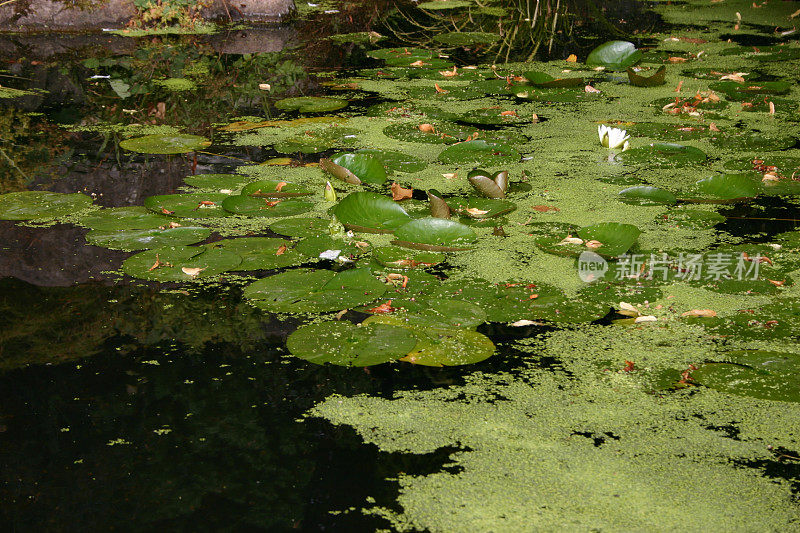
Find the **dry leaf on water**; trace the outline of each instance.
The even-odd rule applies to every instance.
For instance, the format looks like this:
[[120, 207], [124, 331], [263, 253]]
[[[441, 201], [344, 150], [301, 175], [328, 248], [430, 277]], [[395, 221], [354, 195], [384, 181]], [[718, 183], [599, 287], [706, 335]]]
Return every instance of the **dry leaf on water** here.
[[193, 278], [197, 276], [201, 272], [206, 269], [203, 268], [195, 267], [182, 267], [181, 270], [183, 273]]
[[404, 188], [397, 183], [393, 182], [390, 188], [392, 193], [392, 199], [395, 201], [399, 201], [412, 198], [413, 189]]
[[716, 311], [709, 309], [695, 309], [682, 313], [681, 316], [702, 317], [716, 317], [717, 315]]

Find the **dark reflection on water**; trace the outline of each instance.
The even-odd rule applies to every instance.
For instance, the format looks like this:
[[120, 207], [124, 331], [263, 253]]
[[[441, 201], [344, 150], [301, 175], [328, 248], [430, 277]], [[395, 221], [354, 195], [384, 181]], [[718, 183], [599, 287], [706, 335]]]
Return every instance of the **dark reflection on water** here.
[[0, 378], [0, 514], [16, 530], [178, 529], [225, 530], [373, 530], [387, 525], [382, 520], [355, 512], [329, 515], [329, 511], [365, 505], [369, 496], [385, 507], [395, 507], [397, 484], [385, 481], [402, 473], [420, 475], [447, 469], [451, 448], [424, 455], [380, 452], [347, 428], [338, 428], [320, 420], [298, 421], [306, 410], [329, 395], [367, 393], [391, 397], [397, 390], [460, 385], [466, 372], [511, 370], [521, 355], [508, 351], [470, 369], [384, 365], [367, 369], [316, 366], [286, 355], [283, 340], [297, 323], [280, 322], [240, 301], [237, 290], [207, 289], [189, 295], [147, 287], [84, 285], [65, 288], [42, 288], [6, 278], [0, 281], [0, 311], [6, 319], [0, 338], [0, 359], [8, 367], [47, 362], [6, 371]]

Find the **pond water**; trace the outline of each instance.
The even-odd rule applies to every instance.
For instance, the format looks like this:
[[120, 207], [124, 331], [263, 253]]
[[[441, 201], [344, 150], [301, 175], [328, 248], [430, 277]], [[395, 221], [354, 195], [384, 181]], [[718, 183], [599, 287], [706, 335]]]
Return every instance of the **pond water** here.
[[615, 4], [602, 11], [580, 3], [487, 3], [442, 1], [299, 4], [299, 18], [287, 27], [228, 27], [211, 34], [6, 35], [1, 38], [0, 107], [0, 518], [14, 530], [378, 530], [485, 531], [715, 528], [789, 530], [800, 521], [800, 386], [800, 254], [800, 123], [795, 2], [760, 6], [741, 1]]

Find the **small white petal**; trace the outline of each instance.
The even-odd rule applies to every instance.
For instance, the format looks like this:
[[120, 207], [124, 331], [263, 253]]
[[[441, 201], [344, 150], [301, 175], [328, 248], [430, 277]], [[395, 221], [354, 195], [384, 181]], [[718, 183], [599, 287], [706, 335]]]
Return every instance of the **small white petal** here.
[[319, 258], [321, 259], [336, 260], [339, 256], [341, 254], [341, 250], [327, 250], [321, 253], [320, 252]]

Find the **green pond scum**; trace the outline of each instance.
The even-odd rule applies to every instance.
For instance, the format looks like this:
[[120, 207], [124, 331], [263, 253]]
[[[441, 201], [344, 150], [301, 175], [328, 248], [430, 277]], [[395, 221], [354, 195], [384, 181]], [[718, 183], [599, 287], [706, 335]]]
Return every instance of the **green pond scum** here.
[[[53, 462], [59, 486], [73, 487], [77, 475], [121, 484], [100, 497], [108, 510], [75, 526], [92, 529], [135, 515], [138, 529], [186, 527], [199, 523], [253, 530], [533, 531], [792, 530], [800, 528], [800, 348], [800, 232], [797, 215], [800, 192], [800, 44], [796, 39], [797, 2], [753, 4], [740, 0], [610, 7], [607, 13], [571, 2], [514, 4], [440, 0], [372, 10], [340, 2], [302, 3], [292, 25], [274, 29], [195, 25], [193, 3], [135, 4], [152, 29], [128, 28], [68, 59], [14, 59], [0, 102], [8, 111], [0, 121], [0, 253], [0, 310], [9, 320], [0, 333], [0, 383], [8, 384], [8, 408], [0, 409], [0, 439], [11, 437], [0, 464], [13, 465], [31, 445], [43, 455], [34, 426], [64, 445]], [[61, 494], [28, 463], [0, 479], [1, 508], [19, 529], [43, 525], [35, 515]], [[151, 517], [114, 499], [124, 492], [157, 509]], [[63, 80], [37, 87], [40, 66]], [[592, 35], [583, 34], [574, 17], [591, 21]], [[60, 384], [36, 399], [43, 382]], [[42, 503], [23, 503], [39, 490]]]

